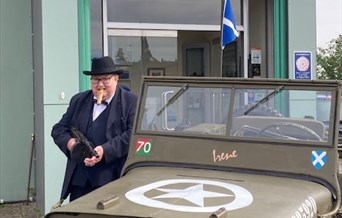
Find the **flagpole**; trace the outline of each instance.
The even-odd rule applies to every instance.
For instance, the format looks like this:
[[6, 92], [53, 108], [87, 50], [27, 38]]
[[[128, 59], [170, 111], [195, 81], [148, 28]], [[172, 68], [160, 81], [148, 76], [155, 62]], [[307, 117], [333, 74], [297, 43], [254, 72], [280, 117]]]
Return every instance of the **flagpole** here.
[[220, 44], [220, 65], [221, 63], [220, 72], [220, 76], [223, 77], [223, 49], [221, 47], [222, 36], [223, 26], [223, 22], [224, 4], [225, 0], [221, 0], [221, 17], [220, 21], [221, 19], [220, 26], [220, 39], [221, 37]]
[[243, 42], [244, 56], [243, 60], [244, 66], [244, 78], [248, 78], [248, 69], [249, 43], [249, 24], [248, 20], [249, 8], [249, 0], [244, 0], [243, 3], [243, 9], [244, 13], [243, 14], [244, 22], [243, 27], [244, 25], [244, 33]]

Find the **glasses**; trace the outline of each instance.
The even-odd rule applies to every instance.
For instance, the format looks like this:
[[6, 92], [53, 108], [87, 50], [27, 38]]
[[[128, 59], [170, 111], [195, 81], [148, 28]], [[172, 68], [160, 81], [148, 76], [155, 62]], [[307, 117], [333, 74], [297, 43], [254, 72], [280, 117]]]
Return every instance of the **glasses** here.
[[101, 81], [104, 83], [102, 84], [107, 84], [111, 81], [110, 80], [114, 75], [109, 76], [111, 77], [101, 78], [97, 78], [91, 77], [90, 79], [92, 84], [97, 84]]

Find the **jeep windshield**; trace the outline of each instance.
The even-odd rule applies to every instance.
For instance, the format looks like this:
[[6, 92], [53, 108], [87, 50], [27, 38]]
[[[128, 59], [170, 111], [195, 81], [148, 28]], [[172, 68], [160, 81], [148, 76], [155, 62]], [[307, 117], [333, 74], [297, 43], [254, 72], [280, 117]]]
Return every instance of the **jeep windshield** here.
[[[331, 101], [326, 101], [322, 102], [321, 99], [333, 96], [332, 90], [322, 90], [318, 87], [313, 86], [309, 88], [284, 86], [277, 85], [265, 87], [255, 87], [257, 88], [236, 85], [232, 86], [214, 84], [211, 86], [199, 84], [191, 84], [187, 86], [186, 93], [182, 84], [173, 84], [168, 86], [155, 84], [148, 86], [146, 94], [145, 110], [140, 128], [144, 131], [151, 131], [156, 133], [185, 134], [194, 134], [198, 135], [209, 134], [225, 137], [240, 137], [249, 138], [252, 140], [275, 140], [293, 142], [298, 143], [298, 141], [306, 142], [325, 143], [329, 142], [329, 128], [331, 109], [332, 105]], [[175, 94], [179, 95], [174, 99]], [[172, 104], [169, 103], [171, 98]], [[177, 93], [181, 92], [181, 96]]]

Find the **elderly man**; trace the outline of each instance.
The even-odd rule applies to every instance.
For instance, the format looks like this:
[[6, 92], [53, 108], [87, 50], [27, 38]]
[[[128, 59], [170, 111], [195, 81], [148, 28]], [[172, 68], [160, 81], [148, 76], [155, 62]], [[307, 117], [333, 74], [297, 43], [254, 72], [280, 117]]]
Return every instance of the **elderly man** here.
[[[123, 71], [116, 67], [111, 57], [93, 58], [91, 71], [84, 71], [84, 75], [90, 75], [91, 85], [91, 90], [78, 93], [72, 97], [68, 109], [59, 122], [53, 126], [51, 134], [55, 143], [65, 155], [68, 159], [61, 196], [61, 200], [65, 200], [70, 193], [70, 202], [88, 193], [99, 187], [116, 179], [120, 176], [121, 171], [127, 156], [136, 108], [137, 98], [135, 94], [118, 86], [119, 76]], [[89, 142], [90, 147], [94, 152], [95, 156], [89, 155], [84, 156], [84, 143], [79, 150], [80, 143], [72, 132], [71, 128], [77, 129], [82, 136]]]

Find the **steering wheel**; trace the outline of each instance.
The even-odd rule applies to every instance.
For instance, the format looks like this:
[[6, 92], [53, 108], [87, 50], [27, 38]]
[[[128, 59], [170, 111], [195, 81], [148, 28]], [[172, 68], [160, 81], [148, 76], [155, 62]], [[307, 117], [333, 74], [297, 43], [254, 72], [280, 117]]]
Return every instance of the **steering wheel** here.
[[273, 134], [271, 133], [266, 133], [267, 130], [274, 128], [278, 132], [280, 137], [283, 138], [290, 137], [292, 136], [284, 135], [280, 128], [283, 127], [293, 127], [302, 130], [306, 132], [310, 135], [314, 137], [318, 141], [323, 141], [323, 139], [315, 132], [311, 129], [307, 127], [297, 123], [287, 122], [280, 122], [278, 123], [274, 123], [265, 127], [258, 132], [257, 136], [260, 137], [263, 135], [269, 134]]

